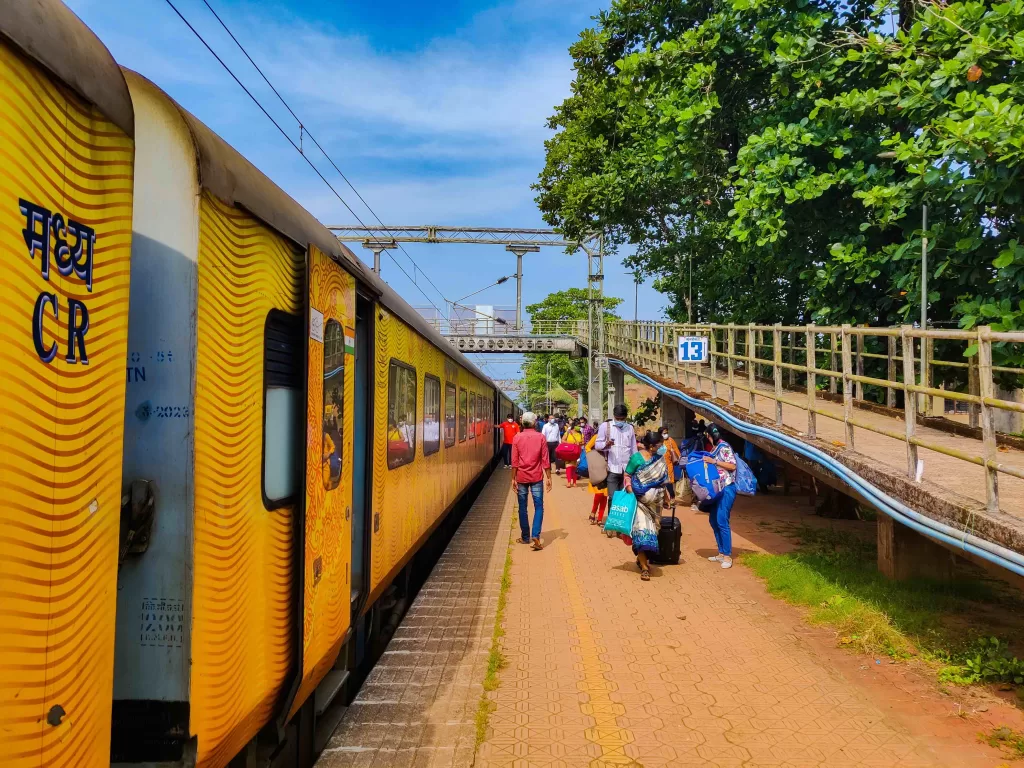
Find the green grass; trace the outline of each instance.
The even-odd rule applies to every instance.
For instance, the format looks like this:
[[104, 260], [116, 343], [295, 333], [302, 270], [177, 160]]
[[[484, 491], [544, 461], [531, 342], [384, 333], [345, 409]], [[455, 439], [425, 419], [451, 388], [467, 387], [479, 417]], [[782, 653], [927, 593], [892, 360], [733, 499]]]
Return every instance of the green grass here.
[[986, 734], [980, 734], [979, 738], [989, 745], [1002, 751], [1005, 756], [1015, 760], [1024, 758], [1024, 733], [1015, 731], [1005, 726], [1001, 726]]
[[[807, 607], [809, 622], [835, 629], [839, 644], [861, 652], [903, 659], [916, 655], [935, 664], [943, 681], [962, 684], [990, 681], [1024, 683], [1024, 664], [1011, 656], [1007, 646], [985, 626], [979, 626], [977, 606], [1007, 603], [1008, 599], [984, 582], [974, 579], [960, 579], [948, 584], [927, 580], [890, 581], [877, 571], [875, 543], [836, 530], [804, 527], [786, 531], [798, 539], [800, 548], [787, 554], [751, 554], [742, 559], [765, 583], [770, 593], [794, 604]], [[1019, 611], [1019, 603], [1006, 608]]]
[[498, 688], [500, 671], [505, 668], [507, 662], [501, 650], [501, 639], [504, 635], [503, 623], [507, 602], [507, 593], [511, 585], [512, 544], [507, 548], [501, 581], [494, 626], [492, 633], [492, 641], [488, 659], [487, 669], [483, 683], [483, 689], [475, 719], [476, 735], [476, 748], [480, 746], [486, 738], [490, 715], [496, 709], [496, 705], [487, 695]]

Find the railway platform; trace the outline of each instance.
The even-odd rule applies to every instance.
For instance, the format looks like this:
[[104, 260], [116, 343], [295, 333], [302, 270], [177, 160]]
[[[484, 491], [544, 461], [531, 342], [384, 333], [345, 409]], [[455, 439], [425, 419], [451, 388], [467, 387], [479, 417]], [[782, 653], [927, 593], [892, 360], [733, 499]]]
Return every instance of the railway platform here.
[[[653, 566], [651, 582], [641, 582], [629, 548], [587, 523], [592, 497], [583, 487], [568, 490], [560, 477], [546, 498], [542, 552], [515, 544], [515, 503], [507, 470], [495, 471], [319, 760], [318, 768], [417, 766], [483, 766], [494, 768], [537, 766], [902, 766], [997, 766], [1006, 761], [977, 735], [1000, 725], [1022, 726], [1022, 714], [1007, 704], [967, 705], [909, 667], [839, 649], [833, 632], [808, 625], [799, 610], [774, 598], [742, 562], [745, 553], [786, 550], [788, 540], [772, 524], [858, 526], [863, 522], [819, 519], [807, 497], [776, 493], [739, 500], [734, 511], [734, 543], [738, 565], [727, 572], [706, 559], [715, 546], [706, 516], [682, 507], [683, 559], [678, 566]], [[510, 566], [498, 642], [502, 658], [497, 685], [484, 688], [507, 552]]]

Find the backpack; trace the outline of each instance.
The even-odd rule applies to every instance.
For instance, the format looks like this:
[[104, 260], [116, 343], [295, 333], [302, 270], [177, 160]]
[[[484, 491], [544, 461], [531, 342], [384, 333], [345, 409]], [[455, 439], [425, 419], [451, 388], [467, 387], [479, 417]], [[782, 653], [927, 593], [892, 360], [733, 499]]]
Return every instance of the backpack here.
[[753, 472], [748, 464], [743, 459], [736, 457], [736, 462], [735, 483], [739, 494], [752, 496], [756, 494], [757, 490], [757, 480]]
[[712, 464], [704, 462], [704, 458], [713, 455], [703, 451], [694, 451], [688, 455], [686, 470], [694, 496], [698, 502], [706, 502], [715, 500], [721, 493], [726, 484], [725, 479], [717, 467]]

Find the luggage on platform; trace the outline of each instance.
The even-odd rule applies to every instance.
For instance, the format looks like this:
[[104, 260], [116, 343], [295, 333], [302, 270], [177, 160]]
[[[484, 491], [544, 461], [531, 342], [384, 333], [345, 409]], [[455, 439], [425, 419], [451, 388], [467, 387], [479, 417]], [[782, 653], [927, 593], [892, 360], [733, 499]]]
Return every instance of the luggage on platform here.
[[563, 462], [576, 462], [580, 457], [582, 447], [576, 443], [563, 442], [558, 444], [555, 451], [555, 455], [557, 459]]
[[591, 450], [586, 454], [590, 483], [597, 487], [606, 482], [608, 473], [607, 462], [604, 456], [598, 450]]
[[704, 457], [709, 457], [713, 455], [703, 451], [694, 451], [688, 455], [686, 471], [695, 498], [700, 502], [712, 501], [720, 495], [726, 484], [725, 479], [717, 467], [704, 461]]
[[672, 516], [661, 516], [658, 538], [658, 553], [649, 555], [653, 562], [660, 564], [669, 564], [674, 565], [679, 563], [681, 552], [681, 523], [675, 513], [675, 506], [672, 506]]

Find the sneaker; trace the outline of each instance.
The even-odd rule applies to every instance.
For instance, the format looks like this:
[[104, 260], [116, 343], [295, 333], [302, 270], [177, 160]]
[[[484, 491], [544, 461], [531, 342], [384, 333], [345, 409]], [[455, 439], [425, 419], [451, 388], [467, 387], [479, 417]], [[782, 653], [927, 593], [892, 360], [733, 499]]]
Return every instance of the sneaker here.
[[722, 562], [724, 557], [720, 554], [715, 556], [709, 557], [707, 559], [712, 562]]
[[728, 569], [733, 566], [733, 562], [731, 558], [724, 558], [721, 563], [721, 569]]

